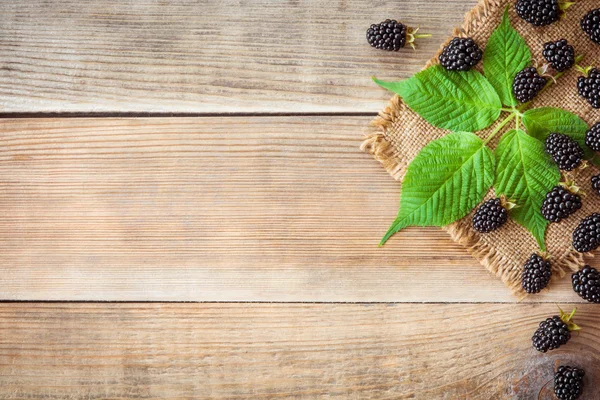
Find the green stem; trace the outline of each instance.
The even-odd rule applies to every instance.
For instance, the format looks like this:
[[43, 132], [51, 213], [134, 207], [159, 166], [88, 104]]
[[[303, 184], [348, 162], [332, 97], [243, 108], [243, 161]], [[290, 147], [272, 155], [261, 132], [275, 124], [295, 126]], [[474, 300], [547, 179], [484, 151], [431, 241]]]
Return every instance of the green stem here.
[[427, 38], [432, 37], [432, 34], [414, 34], [413, 37], [417, 39], [418, 38]]
[[515, 113], [513, 113], [510, 115], [501, 122], [490, 134], [484, 141], [483, 144], [486, 145], [500, 130], [514, 118], [518, 115]]

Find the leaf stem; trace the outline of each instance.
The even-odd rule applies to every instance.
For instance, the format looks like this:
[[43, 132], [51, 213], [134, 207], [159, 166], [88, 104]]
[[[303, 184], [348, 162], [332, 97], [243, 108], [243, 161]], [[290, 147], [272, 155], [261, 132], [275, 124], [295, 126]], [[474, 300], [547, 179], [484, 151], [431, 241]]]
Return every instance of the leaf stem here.
[[486, 145], [500, 130], [514, 118], [518, 115], [516, 113], [512, 113], [507, 117], [497, 126], [496, 127], [484, 141], [483, 144]]
[[418, 38], [427, 38], [432, 37], [432, 34], [414, 34], [413, 37], [417, 39]]

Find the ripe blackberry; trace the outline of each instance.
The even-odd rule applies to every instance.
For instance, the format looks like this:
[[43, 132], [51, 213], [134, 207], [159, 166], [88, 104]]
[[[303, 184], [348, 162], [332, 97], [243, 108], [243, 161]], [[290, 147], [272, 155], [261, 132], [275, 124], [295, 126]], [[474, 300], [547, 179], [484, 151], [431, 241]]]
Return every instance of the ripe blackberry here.
[[592, 126], [586, 133], [585, 140], [585, 144], [591, 149], [595, 151], [600, 151], [600, 122]]
[[584, 152], [577, 142], [566, 135], [557, 133], [551, 133], [546, 139], [545, 144], [546, 152], [548, 152], [561, 170], [570, 171], [578, 167], [581, 163], [584, 156]]
[[537, 350], [544, 353], [550, 350], [558, 348], [562, 345], [567, 343], [571, 336], [570, 332], [566, 323], [563, 322], [559, 316], [555, 316], [539, 323], [539, 327], [535, 332], [532, 338], [533, 347]]
[[512, 90], [517, 100], [522, 103], [526, 103], [536, 97], [540, 90], [542, 90], [546, 84], [547, 78], [540, 76], [536, 68], [528, 67], [519, 72], [514, 78]]
[[591, 40], [600, 45], [600, 8], [597, 8], [588, 12], [582, 19], [580, 23], [582, 30], [589, 36]]
[[473, 228], [479, 232], [486, 233], [497, 229], [503, 225], [508, 219], [508, 213], [506, 209], [499, 198], [495, 198], [487, 201], [480, 205], [473, 217]]
[[522, 275], [522, 288], [529, 294], [538, 293], [548, 285], [552, 274], [550, 263], [534, 252], [524, 265]]
[[541, 208], [541, 212], [545, 219], [551, 222], [559, 222], [580, 209], [582, 205], [580, 196], [568, 190], [564, 187], [560, 185], [556, 185], [550, 192], [548, 192]]
[[536, 26], [543, 26], [548, 25], [558, 20], [560, 15], [560, 9], [558, 0], [518, 0], [515, 7], [516, 13], [524, 20]]
[[591, 177], [591, 181], [592, 187], [596, 193], [600, 195], [600, 175], [596, 175]]
[[369, 43], [372, 47], [388, 51], [397, 51], [404, 47], [406, 43], [407, 27], [403, 24], [395, 20], [386, 19], [386, 20], [378, 24], [372, 24], [370, 28], [367, 31], [366, 36]]
[[600, 244], [600, 214], [596, 213], [593, 213], [582, 220], [576, 228], [573, 233], [572, 239], [575, 250], [581, 253], [589, 252], [596, 249]]
[[579, 398], [583, 391], [583, 378], [585, 374], [585, 370], [569, 366], [560, 366], [554, 376], [554, 392], [558, 400], [575, 400]]
[[600, 108], [600, 69], [592, 68], [589, 73], [587, 77], [581, 75], [578, 79], [577, 85], [579, 94], [586, 99], [591, 106], [596, 109]]
[[585, 265], [583, 269], [577, 272], [572, 275], [572, 286], [574, 291], [582, 298], [593, 303], [600, 303], [600, 274], [596, 269], [589, 266], [590, 265]]
[[569, 45], [566, 39], [561, 39], [554, 42], [548, 42], [544, 44], [543, 54], [544, 58], [548, 61], [555, 70], [559, 72], [565, 71], [573, 66], [575, 62], [575, 52], [573, 46]]
[[454, 71], [468, 71], [478, 63], [482, 59], [483, 53], [473, 39], [469, 38], [463, 38], [455, 37], [448, 45], [444, 47], [442, 54], [439, 57], [440, 64], [447, 70]]

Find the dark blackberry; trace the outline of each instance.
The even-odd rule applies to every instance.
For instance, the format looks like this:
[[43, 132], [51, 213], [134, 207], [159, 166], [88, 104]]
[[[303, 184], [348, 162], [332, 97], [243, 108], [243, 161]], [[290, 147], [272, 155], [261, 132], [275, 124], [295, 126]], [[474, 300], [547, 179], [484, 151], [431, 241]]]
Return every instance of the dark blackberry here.
[[575, 62], [575, 52], [573, 46], [569, 45], [566, 39], [561, 39], [554, 42], [548, 42], [544, 44], [543, 54], [544, 58], [548, 61], [555, 70], [561, 72], [571, 68]]
[[372, 47], [388, 51], [398, 51], [406, 45], [407, 27], [403, 24], [395, 20], [386, 19], [386, 20], [378, 24], [372, 24], [366, 33], [367, 40]]
[[596, 109], [600, 108], [600, 69], [592, 68], [589, 73], [587, 77], [581, 75], [578, 79], [577, 85], [579, 94], [586, 99], [591, 106]]
[[578, 167], [581, 163], [584, 156], [584, 152], [577, 142], [566, 135], [557, 133], [551, 133], [546, 139], [545, 144], [546, 152], [548, 152], [561, 170], [570, 171]]
[[596, 175], [591, 177], [591, 181], [592, 187], [596, 193], [600, 195], [600, 175]]
[[597, 8], [588, 12], [581, 20], [580, 25], [583, 31], [589, 36], [591, 40], [600, 45], [600, 8]]
[[551, 270], [551, 266], [549, 262], [545, 260], [539, 255], [534, 253], [531, 256], [524, 265], [522, 275], [522, 288], [529, 294], [538, 293], [548, 285], [552, 274]]
[[526, 103], [536, 97], [539, 92], [543, 89], [547, 82], [547, 78], [540, 76], [536, 68], [528, 67], [518, 73], [514, 78], [512, 90], [517, 100], [522, 103]]
[[600, 214], [596, 213], [593, 213], [582, 220], [576, 228], [573, 233], [572, 239], [575, 250], [581, 253], [589, 252], [596, 249], [600, 244]]
[[539, 327], [535, 332], [532, 338], [533, 347], [537, 350], [544, 353], [550, 350], [558, 348], [562, 345], [567, 343], [571, 336], [570, 332], [566, 323], [562, 321], [559, 316], [555, 316], [539, 323]]
[[574, 291], [582, 298], [593, 303], [600, 303], [600, 273], [594, 268], [586, 264], [583, 269], [577, 272], [572, 275], [572, 286]]
[[583, 378], [585, 374], [585, 370], [569, 366], [560, 366], [554, 376], [554, 392], [558, 400], [575, 400], [579, 398], [583, 391]]
[[580, 209], [582, 205], [580, 196], [568, 190], [562, 186], [558, 185], [553, 188], [550, 192], [548, 192], [541, 208], [541, 212], [545, 219], [551, 222], [559, 222]]
[[524, 20], [536, 26], [543, 26], [548, 25], [558, 20], [560, 15], [560, 9], [558, 0], [518, 0], [515, 7], [516, 13]]
[[585, 144], [591, 149], [595, 151], [600, 151], [600, 122], [592, 126], [586, 133], [585, 140]]
[[499, 198], [495, 198], [487, 201], [480, 205], [473, 217], [473, 227], [477, 232], [486, 233], [497, 229], [505, 223], [508, 219], [508, 213], [506, 209]]
[[440, 64], [447, 70], [454, 71], [468, 71], [478, 63], [482, 59], [483, 53], [473, 39], [469, 38], [463, 38], [455, 37], [448, 45], [444, 47], [442, 53], [439, 57]]

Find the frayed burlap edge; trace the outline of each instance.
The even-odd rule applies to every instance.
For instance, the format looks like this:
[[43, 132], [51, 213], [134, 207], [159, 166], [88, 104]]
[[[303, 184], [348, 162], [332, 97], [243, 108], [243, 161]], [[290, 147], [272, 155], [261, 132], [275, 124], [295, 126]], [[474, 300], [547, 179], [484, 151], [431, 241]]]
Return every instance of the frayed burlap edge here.
[[[528, 295], [522, 289], [520, 283], [521, 268], [507, 268], [502, 271], [502, 267], [507, 265], [509, 261], [499, 254], [494, 248], [479, 240], [479, 236], [463, 223], [459, 221], [442, 228], [450, 235], [452, 240], [460, 244], [490, 272], [500, 279], [520, 301]], [[387, 172], [396, 180], [400, 180], [403, 174], [411, 160], [401, 159], [395, 150], [394, 146], [386, 138], [385, 133], [401, 115], [406, 106], [397, 95], [392, 98], [387, 106], [370, 124], [377, 130], [366, 135], [361, 145], [361, 150], [370, 154], [383, 165]], [[503, 5], [497, 0], [479, 0], [479, 2], [471, 11], [466, 14], [462, 27], [454, 29], [453, 36], [468, 36], [472, 31], [485, 22], [490, 12]], [[553, 280], [562, 278], [569, 272], [577, 271], [584, 263], [583, 255], [571, 249], [559, 258], [559, 262], [553, 262]], [[441, 45], [436, 55], [428, 61], [425, 67], [435, 64], [443, 48], [452, 38], [451, 36], [446, 42]]]

